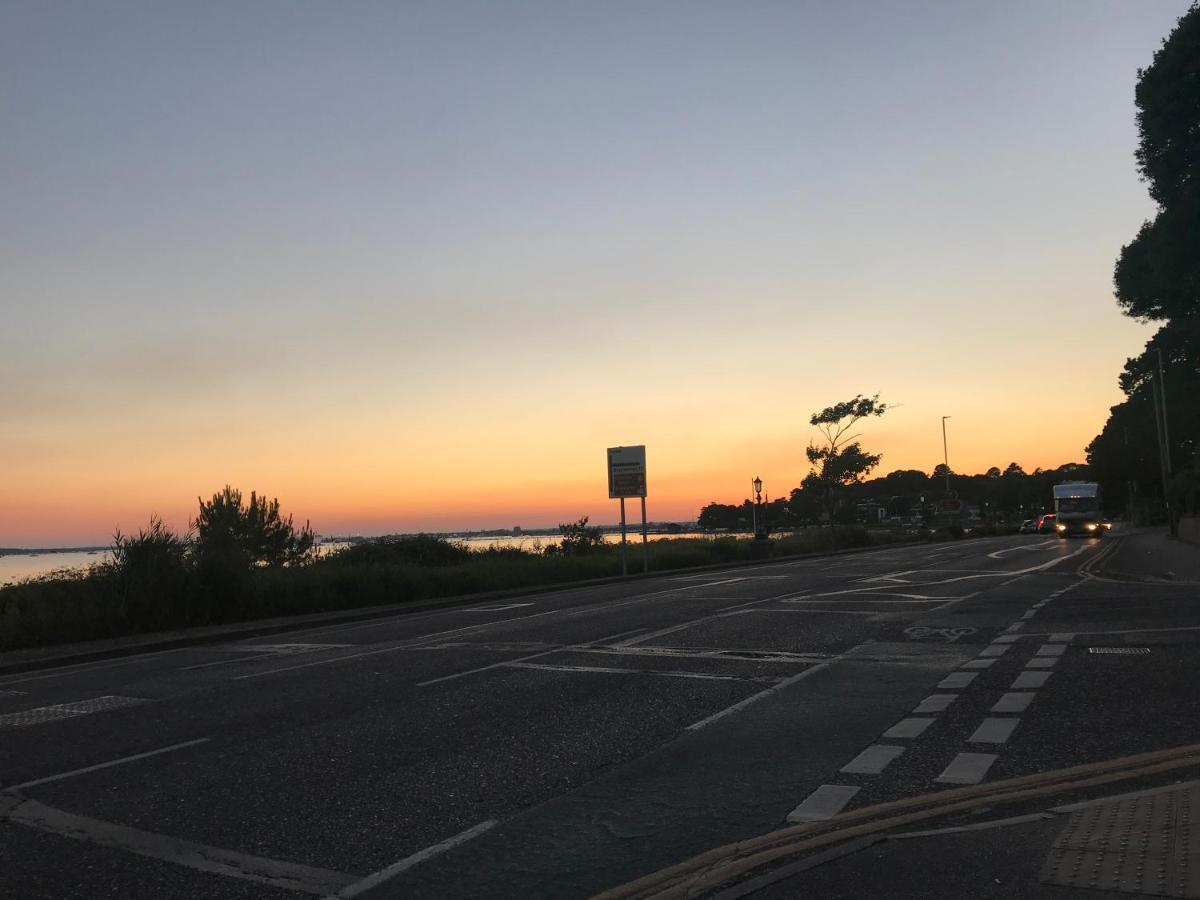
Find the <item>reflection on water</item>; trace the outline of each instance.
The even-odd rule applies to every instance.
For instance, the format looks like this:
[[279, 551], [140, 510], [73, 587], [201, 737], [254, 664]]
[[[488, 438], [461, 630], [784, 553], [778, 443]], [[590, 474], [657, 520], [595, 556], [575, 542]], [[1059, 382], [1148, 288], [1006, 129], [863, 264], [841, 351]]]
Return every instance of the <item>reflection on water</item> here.
[[[70, 551], [30, 554], [0, 555], [0, 585], [64, 570], [80, 571], [97, 564], [109, 561], [110, 555], [107, 550], [92, 551]], [[538, 553], [545, 547], [559, 544], [559, 535], [523, 535], [519, 536], [485, 536], [451, 537], [447, 539], [474, 549], [499, 548], [516, 548]], [[690, 532], [674, 534], [649, 534], [648, 541], [666, 539], [713, 539], [712, 535]], [[327, 542], [319, 546], [319, 554], [326, 555], [348, 546], [348, 542]], [[605, 533], [604, 538], [607, 543], [619, 543], [620, 533]], [[627, 534], [628, 541], [641, 542], [640, 532], [632, 529]]]

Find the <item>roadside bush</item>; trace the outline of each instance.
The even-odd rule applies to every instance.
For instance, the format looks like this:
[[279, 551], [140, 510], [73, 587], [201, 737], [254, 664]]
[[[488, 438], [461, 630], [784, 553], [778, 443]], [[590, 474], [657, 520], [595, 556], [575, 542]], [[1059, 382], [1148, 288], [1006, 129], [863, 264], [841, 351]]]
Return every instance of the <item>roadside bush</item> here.
[[594, 552], [605, 546], [604, 534], [600, 527], [588, 525], [589, 517], [585, 516], [576, 522], [558, 525], [562, 537], [558, 547], [551, 546], [546, 548], [546, 555], [578, 556]]
[[116, 531], [110, 552], [112, 561], [99, 567], [92, 575], [99, 582], [108, 581], [114, 593], [120, 618], [144, 630], [192, 621], [188, 601], [191, 592], [188, 536], [175, 534], [157, 517], [152, 517], [147, 528], [130, 537]]

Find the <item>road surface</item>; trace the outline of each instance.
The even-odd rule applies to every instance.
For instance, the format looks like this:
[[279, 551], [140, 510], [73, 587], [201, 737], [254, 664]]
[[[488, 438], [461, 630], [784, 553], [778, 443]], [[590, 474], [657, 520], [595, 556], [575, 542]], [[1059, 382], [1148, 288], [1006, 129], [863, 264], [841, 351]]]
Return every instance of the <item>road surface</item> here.
[[[1123, 583], [1090, 576], [1088, 568], [1115, 543], [1025, 536], [904, 547], [588, 587], [0, 677], [0, 896], [25, 898], [587, 897], [721, 844], [882, 801], [1200, 740], [1200, 694], [1191, 688], [1200, 614], [1195, 586]], [[1089, 653], [1089, 647], [1133, 648], [1150, 653]]]

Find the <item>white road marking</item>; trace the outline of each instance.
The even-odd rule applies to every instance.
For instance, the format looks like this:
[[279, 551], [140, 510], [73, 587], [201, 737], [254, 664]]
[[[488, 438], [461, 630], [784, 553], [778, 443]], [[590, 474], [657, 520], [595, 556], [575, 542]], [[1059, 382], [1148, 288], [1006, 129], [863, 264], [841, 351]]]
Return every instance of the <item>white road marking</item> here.
[[172, 863], [203, 872], [223, 875], [279, 888], [323, 896], [333, 894], [351, 884], [354, 878], [344, 873], [250, 855], [76, 815], [32, 800], [24, 800], [8, 811], [7, 818], [14, 823], [98, 845], [127, 851], [139, 855]]
[[[265, 659], [275, 659], [281, 656], [317, 652], [321, 650], [333, 650], [356, 646], [352, 644], [312, 644], [308, 645], [276, 645], [261, 653], [256, 653], [247, 656], [233, 657], [220, 660], [180, 667], [179, 671], [197, 670], [215, 667], [240, 664]], [[260, 649], [265, 648], [246, 645], [245, 650]], [[232, 648], [218, 648], [226, 651]]]
[[1020, 718], [986, 718], [968, 739], [968, 743], [981, 743], [1002, 744], [1006, 742], [1019, 723]]
[[25, 727], [138, 705], [151, 702], [150, 699], [109, 695], [87, 700], [57, 704], [8, 714], [0, 715], [0, 729]]
[[1017, 551], [1034, 551], [1054, 545], [1058, 543], [1058, 539], [1054, 539], [1031, 545], [1020, 545], [1003, 549], [987, 554], [989, 558], [995, 559], [999, 560], [1005, 554]]
[[961, 784], [976, 784], [982, 781], [990, 767], [998, 758], [996, 754], [974, 753], [963, 752], [958, 754], [935, 781], [940, 783]]
[[497, 825], [497, 820], [489, 820], [478, 824], [467, 830], [407, 857], [355, 883], [342, 888], [335, 896], [340, 900], [346, 900], [356, 897], [419, 864], [480, 835]]
[[514, 609], [527, 607], [535, 605], [533, 602], [524, 602], [520, 603], [514, 603], [498, 606], [482, 607], [458, 608], [458, 612], [480, 612], [503, 611]]
[[1010, 688], [1014, 690], [1027, 689], [1037, 689], [1043, 687], [1052, 674], [1051, 672], [1026, 671], [1019, 674], [1012, 684]]
[[1030, 669], [1044, 669], [1051, 668], [1059, 661], [1059, 657], [1036, 657], [1025, 663], [1025, 668]]
[[[566, 607], [463, 626], [405, 639], [388, 647], [295, 665], [277, 668], [235, 677], [230, 680], [240, 680], [259, 677], [347, 660], [410, 649], [426, 644], [433, 639], [468, 632], [487, 630], [497, 626], [549, 616], [559, 615], [566, 619], [579, 617], [598, 612], [604, 612], [648, 601], [667, 594], [676, 594], [690, 589], [690, 587], [679, 587], [644, 594], [618, 602], [602, 601], [577, 607]], [[749, 603], [767, 603], [779, 598], [772, 597], [760, 600], [749, 601]], [[458, 611], [452, 607], [437, 614]], [[378, 624], [379, 620], [373, 620], [366, 625]], [[352, 623], [361, 627], [364, 623]], [[392, 619], [404, 617], [395, 615]], [[323, 629], [312, 629], [309, 631], [319, 631]]]
[[102, 763], [24, 782], [4, 788], [3, 790], [16, 791], [85, 774], [144, 759], [208, 742], [210, 738], [206, 737], [171, 745], [154, 750], [128, 756]]
[[741, 676], [720, 674], [695, 673], [665, 670], [650, 670], [612, 667], [597, 667], [513, 662], [500, 664], [504, 667], [537, 670], [585, 673], [636, 675], [645, 675], [706, 680], [730, 680], [734, 681], [747, 680]]
[[783, 613], [815, 613], [845, 615], [878, 616], [883, 613], [879, 610], [866, 611], [862, 610], [846, 610], [819, 608], [782, 608], [771, 608], [744, 610], [738, 614]]
[[417, 687], [424, 687], [500, 668], [500, 667], [540, 658], [551, 655], [598, 644], [604, 644], [611, 640], [613, 636], [606, 636], [593, 641], [584, 642], [578, 645], [568, 645], [564, 647], [556, 647], [523, 656], [478, 667], [423, 681], [417, 683]]
[[959, 696], [955, 694], [946, 694], [936, 693], [928, 696], [921, 701], [913, 710], [914, 713], [921, 713], [942, 712]]
[[1012, 692], [1003, 694], [999, 700], [990, 708], [993, 713], [1015, 713], [1024, 712], [1033, 700], [1035, 694], [1031, 692]]
[[1063, 644], [1053, 644], [1047, 643], [1042, 646], [1035, 652], [1035, 656], [1042, 657], [1055, 657], [1062, 656], [1067, 646]]
[[731, 661], [744, 661], [789, 664], [813, 664], [834, 658], [835, 654], [813, 652], [805, 653], [795, 653], [787, 651], [757, 651], [742, 649], [716, 648], [688, 648], [636, 645], [632, 646], [592, 646], [574, 649], [569, 651], [590, 654], [624, 656], [643, 656]]
[[28, 692], [16, 690], [0, 690], [0, 697], [7, 697], [26, 696]]
[[1020, 631], [1024, 626], [1025, 622], [1015, 622], [1006, 628], [1006, 632], [1010, 634]]
[[982, 659], [977, 658], [960, 665], [960, 669], [979, 670], [990, 668], [996, 661], [996, 659]]
[[1017, 642], [1021, 639], [1021, 635], [1011, 634], [1007, 634], [996, 637], [991, 643], [996, 644], [1009, 644]]
[[904, 753], [904, 748], [899, 746], [882, 744], [869, 746], [839, 770], [848, 774], [879, 774], [894, 760]]
[[1048, 641], [1051, 642], [1055, 642], [1070, 643], [1076, 637], [1075, 633], [1054, 633], [1049, 636]]
[[883, 733], [882, 738], [901, 739], [916, 738], [922, 734], [935, 719], [926, 717], [909, 717], [901, 720]]
[[[1098, 635], [1126, 635], [1131, 634], [1188, 631], [1200, 631], [1200, 626], [1184, 626], [1180, 627], [1126, 629], [1099, 631], [1090, 631], [1077, 633], [1085, 636]], [[1029, 637], [1042, 636], [1055, 637], [1047, 633], [1030, 633]]]
[[855, 786], [825, 784], [818, 788], [787, 816], [787, 821], [795, 823], [827, 820], [840, 813], [861, 788]]
[[1021, 619], [1024, 620], [1028, 620], [1032, 618], [1036, 614], [1036, 610], [1031, 609], [1022, 614]]
[[937, 687], [943, 689], [960, 689], [965, 688], [971, 684], [978, 676], [978, 672], [970, 672], [958, 671], [947, 675], [942, 681], [938, 683]]
[[1003, 655], [1009, 650], [1012, 645], [1007, 643], [1005, 644], [995, 644], [993, 643], [982, 650], [978, 655], [980, 658], [999, 657]]

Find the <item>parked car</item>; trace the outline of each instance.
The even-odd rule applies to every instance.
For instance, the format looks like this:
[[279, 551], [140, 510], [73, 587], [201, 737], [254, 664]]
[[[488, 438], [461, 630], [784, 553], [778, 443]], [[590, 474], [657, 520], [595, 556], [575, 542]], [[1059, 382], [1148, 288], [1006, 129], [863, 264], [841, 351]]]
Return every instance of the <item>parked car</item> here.
[[1037, 530], [1037, 524], [1035, 520], [1031, 519], [1026, 519], [1020, 524], [1019, 533], [1026, 534], [1035, 533]]
[[1056, 528], [1057, 516], [1052, 513], [1043, 515], [1038, 520], [1037, 533], [1056, 533]]

